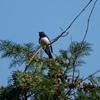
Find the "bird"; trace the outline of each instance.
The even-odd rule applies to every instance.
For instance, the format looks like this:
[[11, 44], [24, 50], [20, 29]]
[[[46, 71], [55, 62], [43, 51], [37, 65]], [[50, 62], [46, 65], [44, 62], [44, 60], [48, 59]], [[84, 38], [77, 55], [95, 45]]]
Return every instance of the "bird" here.
[[52, 59], [53, 58], [51, 52], [53, 53], [52, 45], [47, 45], [50, 44], [50, 40], [48, 36], [43, 32], [39, 32], [39, 41], [40, 45], [48, 56], [49, 56], [49, 59]]

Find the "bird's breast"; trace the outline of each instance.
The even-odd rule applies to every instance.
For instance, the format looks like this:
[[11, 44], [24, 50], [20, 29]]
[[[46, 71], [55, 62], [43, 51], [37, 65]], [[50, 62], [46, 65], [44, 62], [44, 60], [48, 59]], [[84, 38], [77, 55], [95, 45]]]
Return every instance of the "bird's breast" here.
[[50, 43], [49, 39], [46, 37], [44, 37], [40, 39], [40, 44], [42, 47]]

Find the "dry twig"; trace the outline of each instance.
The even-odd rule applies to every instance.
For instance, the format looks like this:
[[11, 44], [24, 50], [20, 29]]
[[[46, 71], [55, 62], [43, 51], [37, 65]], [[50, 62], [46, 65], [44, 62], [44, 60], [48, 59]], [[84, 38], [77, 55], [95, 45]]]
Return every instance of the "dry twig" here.
[[[94, 4], [90, 13], [89, 16], [88, 20], [87, 25], [86, 31], [82, 41], [81, 45], [81, 47], [85, 39], [88, 32], [90, 20], [91, 16], [96, 4], [97, 0], [94, 2]], [[77, 54], [74, 60], [73, 58], [73, 77], [72, 82], [74, 80], [74, 76], [75, 68], [74, 66], [77, 58]], [[91, 0], [91, 1], [92, 1], [93, 0]]]
[[100, 69], [98, 70], [84, 79], [81, 81], [81, 83], [87, 79], [91, 77], [97, 73], [100, 72]]
[[83, 39], [82, 42], [83, 43], [85, 39], [88, 32], [90, 19], [94, 9], [96, 4], [97, 0], [94, 2], [94, 4], [90, 13], [89, 16], [87, 23], [87, 26], [85, 34]]
[[25, 70], [24, 71], [25, 73], [27, 69], [30, 64], [35, 56], [37, 55], [42, 48], [42, 46], [32, 57], [26, 66]]

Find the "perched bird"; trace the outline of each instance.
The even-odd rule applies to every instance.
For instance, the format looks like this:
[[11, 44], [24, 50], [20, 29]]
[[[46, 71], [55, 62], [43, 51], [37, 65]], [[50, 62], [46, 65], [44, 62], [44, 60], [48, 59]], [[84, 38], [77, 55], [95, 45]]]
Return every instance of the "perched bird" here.
[[47, 35], [43, 32], [39, 32], [39, 41], [40, 45], [49, 57], [49, 58], [53, 58], [51, 52], [53, 53], [52, 45], [47, 45], [50, 44], [50, 40]]

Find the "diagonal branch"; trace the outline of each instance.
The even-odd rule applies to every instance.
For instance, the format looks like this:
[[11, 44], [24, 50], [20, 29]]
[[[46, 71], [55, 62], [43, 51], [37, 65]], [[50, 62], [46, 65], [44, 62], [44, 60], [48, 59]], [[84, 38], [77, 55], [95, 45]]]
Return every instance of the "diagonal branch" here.
[[68, 27], [57, 37], [49, 44], [51, 44], [58, 40], [65, 32], [66, 34], [66, 32], [72, 25], [81, 14], [82, 14], [92, 1], [93, 0], [90, 0], [90, 1], [83, 9], [74, 19]]
[[42, 50], [42, 46], [32, 57], [26, 66], [25, 70], [24, 71], [25, 73], [27, 69], [30, 64], [35, 56], [39, 53], [40, 50]]
[[100, 69], [98, 70], [84, 79], [81, 81], [81, 83], [87, 79], [91, 77], [97, 73], [100, 72]]
[[[93, 11], [95, 7], [97, 0], [94, 2], [94, 4], [90, 13], [89, 16], [88, 20], [87, 25], [86, 31], [83, 39], [81, 45], [82, 46], [88, 32], [90, 19]], [[77, 54], [75, 58], [73, 61], [73, 77], [72, 82], [74, 80], [74, 76], [75, 68], [74, 66], [77, 58]], [[93, 0], [91, 0], [91, 1], [92, 1]]]
[[90, 19], [94, 9], [96, 4], [97, 0], [94, 2], [94, 4], [90, 13], [89, 16], [88, 20], [87, 25], [86, 31], [83, 39], [82, 42], [83, 43], [85, 39], [88, 32]]
[[[67, 30], [70, 29], [70, 28], [72, 25], [81, 14], [82, 14], [92, 1], [93, 0], [90, 0], [88, 3], [82, 10], [74, 19], [68, 27], [59, 35], [49, 44], [47, 45], [50, 45], [57, 41], [60, 37], [62, 37], [63, 34], [66, 33]], [[33, 59], [39, 52], [42, 48], [40, 48], [32, 57], [26, 66], [25, 70], [24, 71], [25, 73], [27, 69]], [[68, 34], [67, 33], [67, 35], [68, 35]]]

